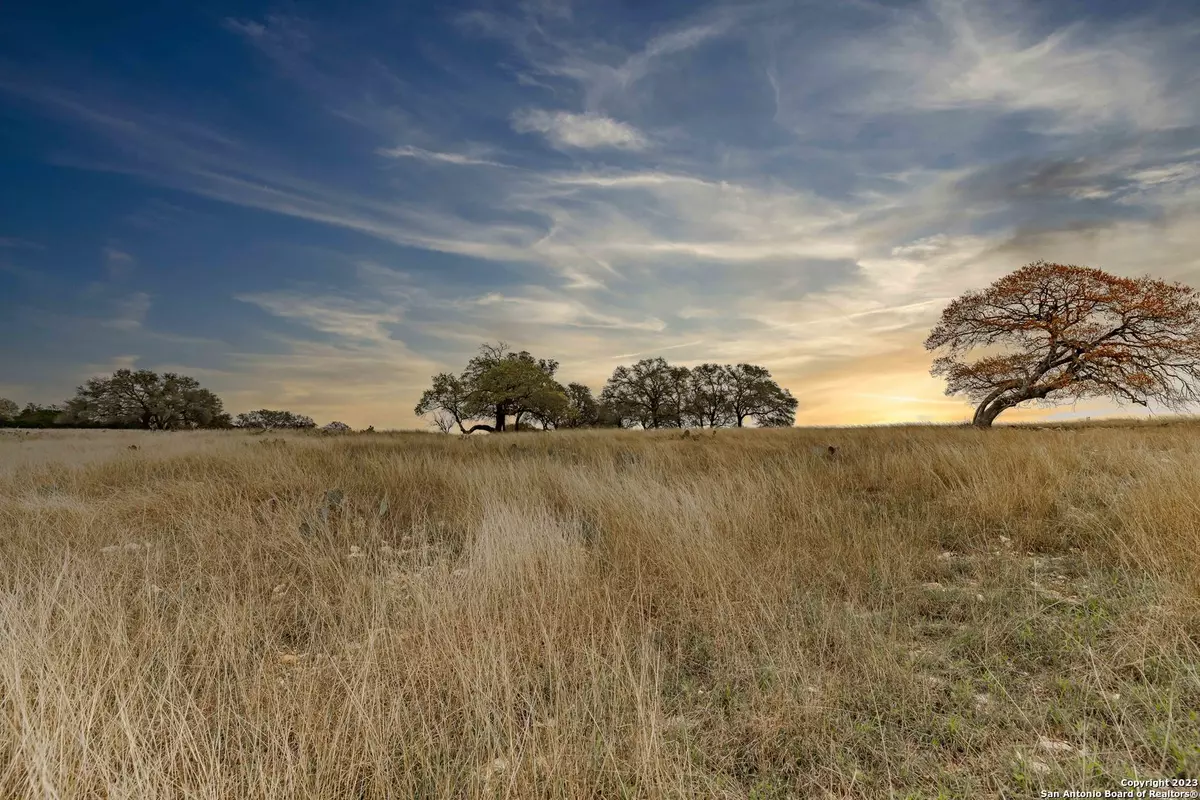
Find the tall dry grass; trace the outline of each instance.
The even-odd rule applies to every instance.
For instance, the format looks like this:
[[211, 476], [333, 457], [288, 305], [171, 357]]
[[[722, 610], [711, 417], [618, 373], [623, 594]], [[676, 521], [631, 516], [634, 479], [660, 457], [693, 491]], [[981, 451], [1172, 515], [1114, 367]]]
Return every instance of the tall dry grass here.
[[[1022, 797], [1047, 789], [1114, 787], [1123, 777], [1200, 776], [1200, 426], [1046, 430], [903, 429], [723, 431], [718, 434], [587, 432], [461, 438], [411, 434], [335, 437], [98, 433], [0, 437], [0, 797]], [[842, 447], [834, 460], [811, 450], [827, 441]]]

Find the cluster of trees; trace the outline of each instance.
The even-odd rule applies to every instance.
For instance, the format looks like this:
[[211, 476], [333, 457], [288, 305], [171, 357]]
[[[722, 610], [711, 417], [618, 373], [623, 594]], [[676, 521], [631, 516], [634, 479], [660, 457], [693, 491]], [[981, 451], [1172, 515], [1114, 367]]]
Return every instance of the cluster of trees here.
[[242, 425], [246, 427], [313, 427], [311, 419], [286, 412], [257, 411], [239, 415], [236, 421], [225, 411], [221, 400], [216, 394], [200, 385], [196, 379], [174, 373], [160, 374], [150, 370], [119, 369], [108, 377], [93, 377], [77, 389], [75, 396], [62, 405], [41, 406], [31, 403], [21, 409], [11, 400], [0, 398], [0, 424], [20, 427], [128, 428], [152, 430], [173, 430], [227, 428]]
[[164, 430], [231, 427], [233, 421], [224, 410], [221, 399], [190, 377], [172, 373], [159, 374], [152, 371], [121, 369], [108, 378], [94, 377], [78, 388], [75, 395], [63, 405], [42, 406], [31, 403], [19, 411], [11, 400], [0, 398], [0, 423], [20, 427], [129, 428]]
[[134, 427], [151, 430], [168, 430], [229, 427], [232, 422], [219, 397], [211, 391], [200, 386], [196, 379], [174, 373], [159, 374], [150, 370], [120, 369], [108, 378], [95, 377], [88, 380], [66, 404], [61, 421], [67, 423], [100, 424], [117, 427]]
[[744, 426], [747, 419], [764, 428], [793, 425], [797, 401], [771, 378], [770, 372], [761, 366], [705, 364], [691, 368], [672, 365], [662, 358], [651, 358], [617, 368], [597, 398], [588, 386], [580, 383], [562, 384], [556, 380], [559, 361], [536, 358], [526, 351], [513, 351], [504, 343], [483, 345], [460, 374], [441, 373], [432, 377], [432, 386], [424, 392], [414, 411], [419, 416], [431, 416], [435, 425], [445, 432], [506, 431], [510, 417], [515, 431], [524, 426], [549, 430], [590, 427], [663, 428]]
[[261, 409], [260, 410], [242, 413], [237, 416], [233, 423], [233, 427], [262, 430], [302, 430], [315, 428], [316, 424], [311, 417], [289, 411]]
[[[159, 374], [150, 370], [119, 369], [108, 377], [94, 377], [78, 388], [75, 395], [63, 405], [41, 406], [31, 403], [21, 409], [14, 401], [0, 397], [0, 426], [36, 428], [57, 427], [80, 428], [126, 428], [163, 431], [178, 430], [238, 428], [257, 430], [312, 429], [317, 425], [310, 417], [288, 411], [264, 409], [242, 413], [233, 418], [225, 411], [221, 399], [193, 378], [173, 373]], [[343, 433], [352, 429], [344, 423], [334, 421], [320, 429], [330, 433]]]
[[54, 405], [44, 406], [29, 402], [24, 408], [19, 407], [14, 401], [6, 398], [0, 398], [0, 426], [25, 427], [48, 427], [60, 424], [59, 420], [63, 413], [63, 407]]

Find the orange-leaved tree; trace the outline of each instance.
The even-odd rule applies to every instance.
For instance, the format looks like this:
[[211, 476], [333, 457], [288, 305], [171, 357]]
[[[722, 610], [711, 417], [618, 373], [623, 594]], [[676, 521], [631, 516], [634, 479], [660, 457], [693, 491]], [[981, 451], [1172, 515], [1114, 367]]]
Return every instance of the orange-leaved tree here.
[[[1199, 399], [1200, 365], [1200, 295], [1188, 286], [1145, 277], [1134, 279], [1118, 277], [1097, 269], [1036, 261], [1000, 279], [981, 292], [968, 292], [945, 308], [940, 321], [925, 342], [926, 349], [945, 353], [934, 361], [932, 374], [947, 378], [946, 395], [966, 395], [976, 406], [974, 425], [989, 427], [1001, 412], [1027, 401], [1054, 403], [1086, 397], [1104, 397], [1145, 406], [1152, 400], [1173, 409]], [[981, 351], [975, 361], [965, 360], [971, 351]]]

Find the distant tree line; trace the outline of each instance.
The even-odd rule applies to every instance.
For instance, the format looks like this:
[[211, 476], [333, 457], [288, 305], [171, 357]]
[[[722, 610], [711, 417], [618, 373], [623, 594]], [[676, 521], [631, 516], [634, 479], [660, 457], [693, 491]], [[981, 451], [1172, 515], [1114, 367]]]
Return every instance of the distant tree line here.
[[794, 425], [797, 400], [773, 380], [768, 370], [758, 365], [705, 363], [692, 368], [672, 365], [662, 358], [650, 358], [616, 368], [597, 398], [587, 385], [572, 382], [565, 385], [556, 380], [559, 362], [535, 357], [527, 351], [512, 351], [505, 343], [484, 344], [460, 374], [437, 373], [414, 410], [418, 416], [429, 416], [442, 432], [507, 431], [509, 418], [513, 429], [630, 428], [743, 427], [749, 419], [760, 427], [781, 427]]
[[[239, 414], [235, 419], [225, 412], [221, 399], [193, 378], [175, 373], [159, 374], [150, 370], [119, 369], [108, 377], [94, 377], [76, 389], [76, 395], [61, 405], [38, 405], [31, 402], [22, 408], [8, 398], [0, 398], [0, 427], [37, 428], [55, 427], [160, 430], [184, 430], [238, 428], [268, 430], [316, 428], [316, 423], [309, 417], [291, 412], [265, 409]], [[339, 433], [349, 428], [342, 423], [331, 423], [325, 429]]]

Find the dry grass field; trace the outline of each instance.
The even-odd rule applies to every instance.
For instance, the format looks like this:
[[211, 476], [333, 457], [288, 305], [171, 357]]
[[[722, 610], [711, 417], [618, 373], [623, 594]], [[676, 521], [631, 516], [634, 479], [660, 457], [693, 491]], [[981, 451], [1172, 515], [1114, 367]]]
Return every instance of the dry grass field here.
[[[417, 434], [318, 436], [226, 433], [0, 432], [0, 797], [77, 798], [1037, 797], [1039, 790], [1116, 788], [1123, 778], [1200, 777], [1200, 424], [977, 430], [945, 428], [680, 432], [593, 432], [457, 437]], [[828, 442], [841, 447], [836, 459], [813, 451]]]

